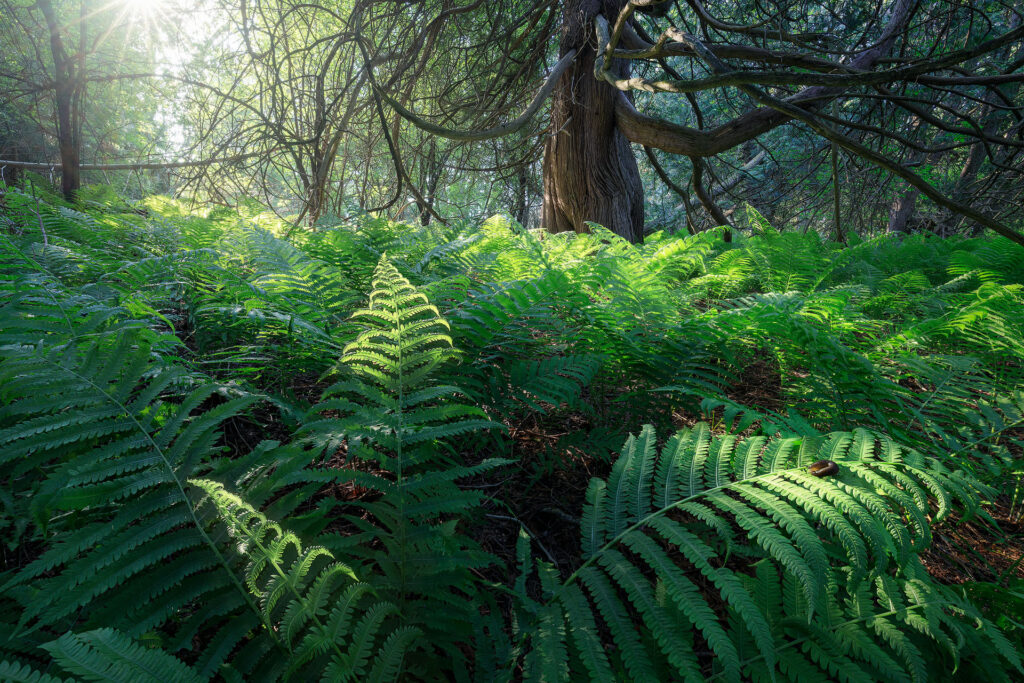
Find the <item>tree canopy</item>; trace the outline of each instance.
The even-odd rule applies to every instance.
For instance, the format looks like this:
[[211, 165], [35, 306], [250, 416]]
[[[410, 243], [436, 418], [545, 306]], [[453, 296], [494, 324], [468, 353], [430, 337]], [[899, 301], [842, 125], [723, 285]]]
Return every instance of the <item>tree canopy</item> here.
[[[10, 132], [3, 156], [64, 171], [71, 192], [77, 168], [111, 172], [126, 163], [151, 164], [153, 153], [174, 155], [182, 185], [226, 200], [243, 193], [310, 221], [351, 208], [397, 211], [412, 206], [426, 220], [462, 213], [482, 202], [513, 208], [520, 223], [530, 214], [550, 231], [584, 231], [594, 221], [635, 242], [645, 233], [645, 198], [667, 187], [692, 228], [732, 222], [737, 208], [749, 203], [770, 216], [783, 196], [808, 197], [819, 222], [828, 210], [837, 237], [843, 239], [843, 224], [888, 221], [896, 231], [918, 224], [945, 231], [989, 229], [1017, 241], [1022, 137], [1019, 91], [1024, 33], [1018, 9], [1007, 3], [918, 2], [858, 3], [731, 2], [708, 8], [699, 2], [586, 0], [501, 2], [225, 2], [161, 8], [159, 12], [47, 0], [28, 7], [9, 3], [11, 42], [2, 74], [14, 102], [35, 106], [34, 120], [53, 122], [24, 136]], [[120, 118], [156, 137], [117, 141], [132, 128], [110, 125]], [[150, 130], [157, 95], [165, 131]], [[831, 201], [828, 185], [847, 187], [846, 200]], [[143, 45], [153, 22], [163, 36]], [[119, 106], [90, 111], [98, 102]], [[795, 174], [813, 182], [786, 182]]]

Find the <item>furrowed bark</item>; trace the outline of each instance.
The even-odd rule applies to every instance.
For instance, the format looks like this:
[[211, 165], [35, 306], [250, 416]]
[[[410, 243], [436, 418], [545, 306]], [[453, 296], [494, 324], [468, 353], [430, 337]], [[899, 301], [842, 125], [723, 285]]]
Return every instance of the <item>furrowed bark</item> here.
[[[550, 232], [574, 231], [588, 232], [587, 221], [601, 224], [631, 242], [642, 241], [644, 218], [643, 191], [638, 168], [629, 141], [618, 127], [615, 114], [615, 102], [621, 95], [611, 86], [594, 78], [593, 72], [596, 52], [591, 29], [595, 17], [602, 12], [615, 16], [625, 4], [624, 0], [570, 0], [565, 9], [561, 55], [577, 50], [576, 62], [558, 80], [553, 97], [551, 117], [551, 135], [546, 139], [543, 167], [544, 184], [543, 225]], [[618, 62], [611, 67], [624, 76], [629, 66], [624, 62]]]

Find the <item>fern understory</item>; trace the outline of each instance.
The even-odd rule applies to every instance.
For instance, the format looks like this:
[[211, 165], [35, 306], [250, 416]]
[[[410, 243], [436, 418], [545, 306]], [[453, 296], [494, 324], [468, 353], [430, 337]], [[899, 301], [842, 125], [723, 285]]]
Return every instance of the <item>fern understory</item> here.
[[958, 585], [934, 579], [923, 562], [935, 537], [971, 526], [1012, 545], [1002, 510], [1019, 526], [1024, 428], [1024, 249], [1000, 238], [877, 237], [845, 247], [769, 228], [725, 244], [717, 231], [694, 236], [657, 234], [635, 247], [596, 226], [590, 235], [541, 235], [494, 217], [481, 225], [409, 226], [367, 216], [296, 231], [274, 219], [221, 209], [201, 214], [160, 196], [129, 208], [98, 189], [74, 207], [7, 189], [0, 202], [0, 528], [5, 543], [0, 585], [0, 680], [93, 680], [550, 680], [1014, 680], [1023, 676], [1021, 567], [978, 567], [989, 580]]

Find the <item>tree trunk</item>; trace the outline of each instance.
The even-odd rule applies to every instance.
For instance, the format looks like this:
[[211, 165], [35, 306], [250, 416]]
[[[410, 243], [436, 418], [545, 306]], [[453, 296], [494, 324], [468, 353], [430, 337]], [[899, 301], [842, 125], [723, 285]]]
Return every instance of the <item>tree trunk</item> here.
[[911, 188], [904, 194], [897, 197], [894, 201], [891, 207], [889, 221], [887, 229], [887, 233], [904, 233], [908, 232], [908, 223], [915, 210], [916, 200], [920, 193], [917, 189]]
[[[626, 0], [569, 0], [564, 10], [561, 56], [575, 47], [579, 52], [574, 64], [559, 80], [552, 99], [551, 134], [546, 141], [543, 166], [544, 201], [542, 214], [543, 226], [549, 232], [575, 231], [588, 232], [586, 221], [601, 224], [631, 242], [642, 241], [644, 220], [643, 189], [636, 161], [630, 144], [616, 126], [614, 106], [617, 92], [611, 85], [597, 80], [592, 73], [596, 54], [593, 18], [601, 12], [613, 23]], [[618, 61], [610, 68], [624, 76], [629, 66]]]
[[417, 205], [420, 211], [420, 222], [425, 228], [430, 223], [441, 171], [441, 164], [437, 157], [436, 138], [431, 137], [429, 144], [428, 154], [421, 160], [420, 184], [423, 189], [423, 202], [417, 201]]
[[831, 165], [832, 177], [834, 233], [836, 241], [845, 245], [847, 242], [845, 231], [842, 224], [841, 207], [841, 196], [839, 180], [838, 147], [834, 142], [831, 145]]
[[522, 226], [526, 229], [528, 220], [529, 176], [529, 167], [524, 164], [518, 170], [516, 178], [515, 191], [514, 206], [512, 211], [514, 219]]
[[73, 92], [58, 87], [57, 94], [58, 126], [58, 141], [62, 167], [61, 176], [62, 193], [66, 201], [72, 202], [81, 185], [79, 151], [72, 132], [71, 101]]
[[[58, 144], [62, 168], [61, 174], [63, 195], [68, 202], [73, 201], [77, 192], [80, 188], [80, 153], [74, 111], [74, 102], [79, 85], [77, 81], [78, 77], [73, 60], [68, 55], [64, 46], [55, 12], [50, 0], [38, 0], [38, 5], [45, 18], [50, 39], [51, 53], [54, 65], [55, 101], [56, 99]], [[79, 28], [84, 33], [84, 25]]]

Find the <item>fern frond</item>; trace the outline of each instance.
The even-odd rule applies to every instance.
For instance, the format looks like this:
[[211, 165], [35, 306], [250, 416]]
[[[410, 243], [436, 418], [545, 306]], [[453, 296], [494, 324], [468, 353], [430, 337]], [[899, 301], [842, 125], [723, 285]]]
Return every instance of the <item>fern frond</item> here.
[[111, 629], [98, 629], [78, 634], [68, 633], [56, 640], [43, 646], [58, 665], [66, 671], [85, 680], [124, 683], [146, 682], [161, 683], [171, 680], [186, 683], [196, 683], [206, 680], [190, 667], [166, 652], [145, 648], [123, 634]]
[[34, 670], [29, 666], [6, 661], [0, 661], [0, 679], [14, 683], [67, 683], [73, 680], [69, 678], [60, 678]]
[[[583, 515], [584, 565], [554, 589], [543, 610], [559, 604], [560, 620], [545, 610], [546, 629], [579, 630], [581, 644], [597, 637], [608, 644], [608, 667], [641, 676], [645, 660], [685, 681], [711, 677], [733, 680], [777, 674], [827, 677], [835, 674], [837, 656], [853, 677], [869, 680], [878, 675], [878, 663], [896, 664], [890, 675], [925, 681], [936, 658], [947, 662], [958, 657], [975, 625], [971, 619], [943, 619], [938, 614], [963, 613], [964, 605], [920, 570], [914, 553], [928, 543], [933, 494], [956, 497], [961, 487], [943, 466], [866, 429], [823, 438], [779, 439], [715, 437], [704, 425], [677, 433], [657, 455], [651, 426], [628, 440], [607, 482], [592, 481]], [[839, 463], [839, 476], [820, 479], [808, 473], [805, 466], [822, 458]], [[582, 646], [570, 655], [570, 667], [604, 672], [602, 661], [584, 653]], [[1020, 666], [1019, 657], [998, 646], [986, 650], [1004, 666]], [[558, 653], [540, 637], [525, 658], [548, 657]], [[732, 452], [723, 480], [719, 464], [706, 468], [710, 453]], [[733, 566], [731, 556], [758, 563], [754, 578]], [[714, 663], [695, 656], [705, 646], [715, 653]], [[806, 638], [807, 631], [830, 636], [816, 644]], [[880, 592], [873, 600], [864, 593], [873, 585]], [[968, 492], [961, 504], [975, 504]]]
[[[492, 469], [508, 461], [489, 459], [467, 467], [446, 455], [439, 445], [465, 434], [496, 426], [479, 409], [459, 401], [460, 390], [433, 380], [440, 367], [456, 357], [447, 323], [434, 305], [383, 256], [374, 275], [369, 307], [357, 311], [354, 317], [366, 327], [343, 352], [338, 366], [348, 377], [327, 389], [321, 402], [314, 406], [301, 436], [321, 449], [345, 449], [349, 458], [354, 456], [380, 464], [386, 471], [377, 478], [359, 477], [360, 482], [382, 492], [382, 498], [366, 505], [376, 523], [352, 519], [376, 543], [352, 547], [349, 552], [376, 569], [380, 580], [374, 588], [398, 608], [403, 624], [420, 629], [443, 657], [459, 659], [459, 644], [470, 641], [482, 620], [473, 598], [484, 598], [481, 592], [469, 591], [471, 571], [487, 566], [494, 560], [456, 530], [458, 518], [481, 503], [481, 493], [459, 489], [458, 480]], [[320, 470], [297, 473], [295, 479], [308, 482], [357, 478], [349, 470]], [[370, 655], [361, 651], [351, 653], [354, 662]]]
[[[330, 671], [337, 680], [361, 679], [365, 676], [380, 677], [385, 670], [396, 673], [407, 650], [414, 646], [421, 633], [418, 629], [397, 626], [393, 618], [398, 608], [386, 602], [366, 603], [371, 588], [360, 583], [352, 569], [336, 560], [328, 549], [316, 546], [304, 548], [301, 541], [217, 483], [206, 480], [190, 480], [191, 484], [201, 489], [207, 494], [238, 545], [239, 552], [247, 558], [246, 584], [259, 602], [266, 623], [273, 624], [291, 651], [290, 676], [302, 671]], [[370, 653], [380, 653], [372, 674], [368, 661]], [[329, 661], [317, 662], [323, 656]]]
[[[22, 507], [17, 513], [50, 532], [59, 532], [58, 539], [5, 583], [5, 590], [15, 590], [24, 602], [19, 627], [27, 634], [37, 630], [61, 633], [73, 624], [101, 626], [114, 614], [127, 635], [135, 637], [168, 621], [178, 611], [203, 600], [223, 605], [210, 626], [228, 615], [249, 629], [259, 624], [258, 611], [234, 573], [233, 564], [207, 530], [207, 522], [193, 504], [184, 480], [216, 451], [220, 424], [253, 402], [253, 397], [234, 398], [200, 415], [196, 412], [218, 389], [176, 367], [159, 364], [143, 339], [126, 334], [113, 345], [97, 341], [80, 356], [76, 347], [60, 345], [4, 358], [0, 364], [5, 408], [0, 409], [0, 440], [5, 448], [0, 469], [12, 482]], [[44, 477], [28, 476], [30, 471], [46, 473]], [[215, 669], [220, 660], [207, 663]]]

